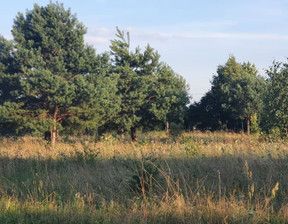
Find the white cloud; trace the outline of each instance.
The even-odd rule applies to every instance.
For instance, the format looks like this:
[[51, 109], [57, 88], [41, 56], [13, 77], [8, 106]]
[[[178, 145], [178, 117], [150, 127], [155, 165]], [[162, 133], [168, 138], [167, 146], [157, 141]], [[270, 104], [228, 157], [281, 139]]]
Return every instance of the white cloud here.
[[257, 40], [288, 40], [288, 35], [277, 34], [255, 33], [176, 33], [178, 34], [172, 33], [166, 33], [162, 34], [168, 38], [185, 39], [193, 39], [197, 38], [198, 39], [202, 38], [209, 39], [238, 39]]
[[284, 34], [270, 33], [242, 33], [220, 32], [175, 32], [177, 31], [171, 32], [164, 32], [152, 30], [148, 30], [142, 29], [129, 28], [127, 29], [132, 35], [132, 36], [140, 38], [149, 41], [162, 41], [172, 39], [230, 39], [234, 40], [232, 39], [238, 40], [236, 39], [247, 40], [288, 40], [288, 35]]
[[110, 36], [114, 34], [114, 30], [111, 29], [106, 27], [98, 27], [100, 28], [89, 29], [88, 27], [88, 33], [89, 35], [93, 35], [98, 36], [96, 35], [105, 36]]
[[109, 43], [110, 40], [106, 38], [93, 36], [87, 36], [86, 34], [85, 38], [85, 42], [92, 45], [106, 44]]

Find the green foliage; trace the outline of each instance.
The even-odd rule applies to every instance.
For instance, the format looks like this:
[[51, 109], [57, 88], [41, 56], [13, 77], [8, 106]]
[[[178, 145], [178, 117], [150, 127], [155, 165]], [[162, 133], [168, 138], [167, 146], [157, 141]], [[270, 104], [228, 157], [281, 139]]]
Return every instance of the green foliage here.
[[111, 41], [111, 60], [107, 53], [97, 56], [94, 47], [84, 45], [84, 36], [86, 29], [71, 12], [70, 9], [66, 10], [62, 4], [50, 2], [47, 6], [42, 7], [35, 4], [33, 9], [28, 11], [24, 14], [19, 13], [15, 19], [12, 31], [14, 41], [8, 41], [0, 36], [0, 109], [1, 117], [0, 130], [2, 134], [30, 134], [38, 136], [51, 131], [52, 146], [59, 132], [67, 134], [86, 134], [101, 135], [104, 131], [116, 129], [131, 130], [131, 136], [136, 134], [136, 128], [145, 127], [153, 129], [154, 126], [164, 126], [164, 122], [169, 121], [183, 122], [184, 109], [189, 100], [187, 93], [188, 88], [183, 78], [175, 73], [168, 65], [159, 62], [160, 55], [148, 45], [143, 52], [138, 46], [134, 52], [130, 51], [130, 38], [127, 32], [127, 39], [124, 33], [117, 28], [116, 39]]
[[192, 136], [185, 136], [181, 137], [181, 138], [179, 142], [180, 144], [180, 148], [181, 148], [186, 152], [188, 156], [193, 156], [191, 157], [196, 156], [194, 157], [198, 156], [197, 143], [193, 138], [190, 137]]
[[122, 32], [117, 28], [117, 39], [111, 41], [111, 50], [113, 65], [113, 71], [119, 75], [118, 88], [117, 94], [121, 97], [121, 109], [115, 122], [120, 127], [129, 130], [133, 128], [144, 126], [154, 125], [160, 122], [164, 124], [167, 120], [180, 119], [183, 115], [184, 109], [189, 100], [187, 92], [188, 88], [183, 78], [175, 73], [169, 66], [159, 62], [160, 55], [152, 48], [148, 45], [142, 54], [140, 47], [136, 48], [134, 52], [130, 51], [130, 43], [129, 32], [126, 38], [124, 32]]
[[264, 111], [262, 117], [262, 123], [261, 121], [263, 127], [266, 132], [275, 135], [277, 132], [279, 137], [287, 137], [288, 129], [287, 130], [288, 124], [288, 112], [287, 114], [288, 108], [287, 97], [288, 97], [287, 93], [288, 79], [288, 65], [278, 62], [274, 62], [273, 64], [267, 72], [268, 78], [266, 81], [267, 85], [267, 91], [265, 95], [265, 106]]
[[132, 166], [126, 168], [133, 170], [133, 172], [131, 176], [128, 181], [129, 186], [131, 190], [132, 191], [139, 194], [140, 193], [145, 197], [147, 193], [152, 193], [154, 185], [158, 178], [159, 174], [159, 170], [157, 167], [157, 162], [155, 158], [149, 156], [144, 158], [143, 158], [133, 161]]
[[183, 133], [184, 129], [183, 125], [181, 123], [177, 123], [171, 122], [170, 125], [169, 133], [171, 137], [175, 140]]
[[189, 102], [188, 91], [189, 87], [187, 85], [185, 80], [181, 76], [177, 74], [167, 65], [161, 62], [158, 67], [157, 76], [155, 83], [151, 86], [151, 94], [155, 99], [151, 100], [151, 102], [148, 106], [148, 110], [150, 114], [151, 114], [159, 120], [165, 122], [167, 121], [172, 122], [183, 122], [185, 107]]
[[259, 127], [260, 122], [258, 118], [256, 112], [253, 116], [252, 114], [251, 121], [251, 133], [259, 133], [261, 131], [260, 126]]
[[150, 97], [149, 92], [150, 83], [155, 73], [159, 58], [158, 54], [148, 45], [144, 53], [141, 53], [140, 48], [136, 48], [135, 53], [129, 51], [130, 44], [129, 35], [128, 33], [126, 40], [123, 32], [122, 32], [117, 28], [117, 36], [119, 39], [111, 41], [111, 52], [113, 56], [113, 64], [115, 73], [119, 74], [118, 90], [118, 94], [121, 98], [121, 110], [119, 114], [119, 119], [115, 122], [127, 130], [138, 125], [140, 123], [142, 116], [142, 111], [148, 102]]
[[[114, 116], [119, 107], [119, 99], [116, 95], [117, 75], [110, 74], [111, 68], [108, 54], [96, 56], [95, 50], [91, 47], [84, 45], [84, 36], [86, 29], [82, 23], [78, 22], [76, 16], [71, 14], [70, 9], [65, 10], [62, 4], [50, 2], [46, 7], [41, 7], [35, 4], [33, 10], [27, 11], [25, 15], [19, 13], [15, 20], [12, 32], [14, 39], [14, 45], [0, 38], [1, 60], [0, 81], [1, 99], [12, 101], [18, 109], [13, 112], [12, 107], [6, 103], [2, 104], [3, 119], [12, 125], [15, 133], [22, 129], [27, 133], [39, 135], [51, 130], [55, 133], [60, 130], [72, 133], [94, 131]], [[9, 68], [13, 61], [15, 65], [16, 72]], [[11, 84], [12, 88], [4, 88], [7, 83]], [[20, 123], [19, 115], [22, 119]]]
[[11, 41], [7, 41], [4, 37], [0, 36], [0, 102], [1, 104], [7, 101], [14, 99], [15, 97], [16, 92], [19, 87], [20, 84], [16, 74], [19, 70], [19, 67], [15, 61], [12, 55], [14, 51], [13, 46], [13, 42]]
[[254, 65], [251, 65], [250, 62], [241, 64], [237, 63], [235, 58], [231, 56], [224, 66], [218, 66], [217, 75], [213, 77], [211, 90], [201, 99], [200, 103], [193, 104], [190, 108], [190, 112], [192, 116], [199, 117], [200, 124], [195, 122], [191, 124], [198, 126], [203, 129], [204, 128], [221, 129], [225, 128], [237, 130], [241, 129], [243, 126], [243, 121], [249, 122], [254, 115], [260, 111], [263, 105], [262, 102], [262, 96], [265, 89], [264, 79], [257, 75], [258, 73]]
[[83, 146], [83, 152], [81, 151], [76, 151], [76, 161], [77, 161], [81, 164], [95, 164], [95, 163], [98, 159], [98, 157], [100, 153], [99, 151], [94, 151], [85, 144]]

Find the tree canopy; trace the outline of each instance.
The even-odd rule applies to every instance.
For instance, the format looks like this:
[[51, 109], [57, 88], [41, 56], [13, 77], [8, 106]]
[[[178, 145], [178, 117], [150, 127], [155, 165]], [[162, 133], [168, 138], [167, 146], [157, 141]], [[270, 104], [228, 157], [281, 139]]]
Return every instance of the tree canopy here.
[[[259, 76], [255, 66], [248, 62], [241, 64], [237, 62], [234, 56], [231, 56], [224, 66], [220, 65], [217, 70], [217, 75], [213, 77], [211, 90], [201, 99], [200, 103], [195, 104], [190, 107], [190, 111], [196, 118], [197, 122], [201, 122], [198, 124], [201, 128], [206, 128], [221, 129], [226, 128], [236, 130], [240, 128], [243, 130], [243, 121], [246, 120], [246, 129], [249, 134], [250, 130], [250, 121], [253, 116], [260, 112], [262, 105], [262, 98], [264, 90], [264, 79]], [[208, 122], [204, 119], [208, 118]]]
[[125, 33], [121, 31], [117, 28], [117, 39], [111, 41], [111, 47], [112, 61], [114, 72], [119, 74], [118, 93], [121, 99], [121, 109], [115, 121], [121, 128], [131, 131], [132, 140], [136, 138], [136, 128], [142, 126], [146, 126], [150, 123], [155, 124], [155, 122], [165, 122], [172, 118], [172, 114], [178, 114], [174, 116], [183, 116], [183, 112], [186, 105], [189, 101], [188, 94], [188, 87], [184, 79], [178, 75], [166, 64], [159, 62], [160, 54], [148, 45], [142, 54], [140, 47], [136, 48], [134, 52], [130, 51], [130, 41], [129, 32], [125, 38]]
[[263, 129], [269, 133], [273, 133], [274, 132], [278, 133], [281, 137], [287, 137], [288, 129], [288, 96], [287, 87], [288, 89], [288, 64], [279, 62], [274, 62], [272, 66], [266, 71], [268, 76], [266, 81], [267, 85], [267, 90], [265, 93], [264, 108], [262, 122]]
[[88, 134], [95, 135], [99, 132], [114, 130], [121, 132], [130, 132], [132, 140], [136, 140], [136, 130], [140, 128], [146, 130], [164, 129], [169, 126], [169, 122], [181, 123], [186, 122], [187, 127], [203, 130], [219, 130], [246, 131], [249, 135], [252, 124], [252, 131], [258, 130], [258, 124], [266, 132], [278, 132], [283, 136], [287, 136], [288, 128], [287, 118], [288, 114], [287, 93], [287, 75], [288, 67], [286, 63], [275, 62], [267, 72], [267, 80], [260, 76], [254, 64], [237, 62], [234, 56], [230, 56], [225, 64], [218, 67], [217, 74], [213, 76], [210, 90], [204, 95], [200, 101], [192, 104], [187, 108], [189, 101], [189, 88], [182, 76], [175, 73], [171, 67], [160, 60], [160, 54], [148, 44], [143, 50], [139, 47], [131, 49], [129, 33], [124, 32], [117, 28], [115, 39], [111, 40], [110, 51], [97, 55], [94, 47], [85, 44], [84, 39], [86, 28], [69, 9], [65, 9], [63, 4], [49, 2], [47, 6], [34, 5], [33, 9], [17, 15], [12, 28], [13, 40], [7, 40], [0, 35], [0, 135], [22, 135], [27, 134], [41, 136], [48, 136], [54, 146], [58, 134]]
[[[86, 29], [69, 10], [65, 10], [62, 4], [49, 3], [46, 7], [41, 7], [35, 4], [33, 10], [27, 11], [25, 16], [21, 13], [15, 18], [12, 33], [14, 38], [13, 47], [2, 41], [8, 46], [2, 51], [10, 51], [2, 56], [6, 60], [11, 60], [17, 69], [15, 73], [9, 70], [9, 63], [5, 62], [7, 68], [4, 72], [5, 76], [1, 81], [3, 88], [1, 96], [11, 99], [5, 101], [2, 108], [4, 120], [10, 120], [21, 116], [23, 121], [21, 125], [16, 126], [16, 132], [20, 130], [26, 133], [40, 133], [51, 131], [52, 142], [55, 141], [57, 132], [69, 124], [69, 130], [73, 127], [77, 128], [75, 124], [81, 125], [81, 130], [95, 129], [117, 110], [116, 83], [116, 76], [108, 73], [110, 72], [109, 57], [105, 55], [96, 56], [95, 50], [91, 47], [84, 44], [84, 36]], [[13, 80], [18, 85], [12, 85], [16, 91], [5, 90], [5, 83]], [[6, 58], [8, 53], [12, 58]], [[13, 94], [13, 97], [7, 96]]]
[[116, 39], [111, 41], [111, 53], [96, 54], [96, 50], [91, 46], [85, 45], [84, 40], [86, 29], [82, 23], [71, 13], [70, 9], [66, 10], [62, 4], [50, 2], [47, 6], [43, 7], [35, 4], [33, 9], [26, 12], [27, 14], [19, 13], [15, 19], [12, 32], [14, 38], [11, 42], [0, 36], [0, 128], [1, 134], [23, 134], [42, 135], [50, 133], [53, 146], [59, 133], [85, 133], [96, 134], [99, 128], [104, 129], [109, 126], [115, 129], [128, 130], [135, 134], [138, 127], [148, 127], [156, 123], [164, 125], [165, 122], [172, 120], [182, 121], [186, 105], [189, 101], [187, 84], [183, 78], [175, 73], [168, 65], [159, 61], [161, 55], [148, 45], [143, 52], [139, 47], [131, 52], [129, 33], [126, 38], [124, 33], [117, 28]]

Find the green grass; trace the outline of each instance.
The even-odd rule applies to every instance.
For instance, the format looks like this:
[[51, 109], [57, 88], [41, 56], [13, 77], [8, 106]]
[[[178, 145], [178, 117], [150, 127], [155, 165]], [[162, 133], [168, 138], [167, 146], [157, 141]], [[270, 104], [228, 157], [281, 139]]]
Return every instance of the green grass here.
[[139, 136], [139, 142], [135, 144], [126, 139], [119, 139], [110, 135], [104, 136], [100, 142], [95, 143], [87, 137], [60, 140], [53, 151], [42, 139], [26, 137], [17, 140], [13, 139], [3, 138], [0, 145], [0, 223], [288, 223], [288, 145], [284, 142], [266, 142], [254, 136], [226, 133], [185, 133], [175, 138], [167, 138], [164, 133], [151, 132], [147, 134]]

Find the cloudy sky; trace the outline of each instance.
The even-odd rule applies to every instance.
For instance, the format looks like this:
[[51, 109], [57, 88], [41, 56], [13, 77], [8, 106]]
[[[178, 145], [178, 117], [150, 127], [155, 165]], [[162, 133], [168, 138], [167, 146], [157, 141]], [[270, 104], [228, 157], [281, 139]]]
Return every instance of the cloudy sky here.
[[[64, 8], [71, 8], [72, 13], [76, 14], [78, 19], [87, 27], [88, 31], [85, 37], [86, 42], [95, 46], [98, 53], [109, 51], [110, 40], [114, 38], [116, 25], [122, 30], [130, 32], [132, 47], [140, 46], [143, 50], [148, 43], [160, 53], [161, 59], [171, 66], [175, 71], [186, 79], [190, 86], [190, 92], [193, 100], [198, 101], [204, 93], [209, 90], [212, 77], [216, 72], [218, 66], [225, 63], [230, 55], [234, 55], [239, 62], [249, 61], [255, 64], [261, 74], [265, 76], [265, 69], [269, 68], [274, 60], [287, 62], [288, 50], [288, 0], [282, 0], [196, 0], [78, 0], [61, 0], [57, 1], [64, 4]], [[46, 5], [50, 0], [9, 0], [1, 4], [0, 13], [0, 34], [7, 38], [12, 40], [11, 31], [13, 20], [19, 11], [25, 14], [25, 11], [33, 8], [33, 4]]]

